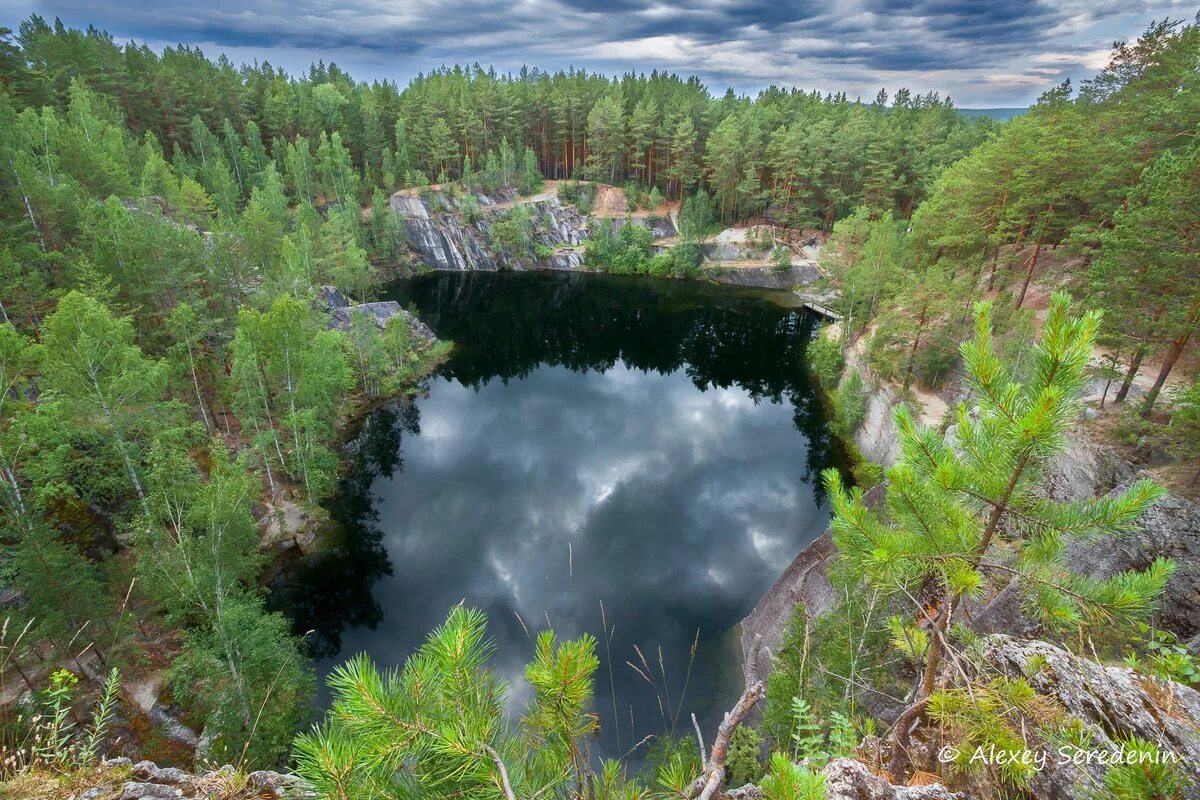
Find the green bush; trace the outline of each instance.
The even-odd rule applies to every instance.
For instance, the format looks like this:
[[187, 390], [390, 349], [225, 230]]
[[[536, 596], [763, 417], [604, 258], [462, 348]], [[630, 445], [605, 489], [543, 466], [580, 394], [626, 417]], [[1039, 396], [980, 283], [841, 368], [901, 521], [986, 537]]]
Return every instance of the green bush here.
[[789, 757], [781, 753], [773, 753], [771, 760], [771, 769], [762, 782], [763, 797], [767, 800], [826, 800], [826, 780], [824, 774], [792, 762]]
[[778, 273], [785, 273], [792, 267], [792, 256], [791, 251], [788, 247], [780, 245], [775, 247], [771, 255], [773, 270]]
[[867, 402], [867, 391], [861, 375], [858, 371], [852, 370], [842, 381], [836, 391], [834, 398], [836, 421], [839, 432], [843, 437], [850, 437], [862, 425], [866, 418]]
[[838, 384], [844, 368], [844, 356], [840, 341], [824, 336], [818, 335], [808, 346], [806, 355], [810, 369], [817, 379], [820, 385], [828, 392], [834, 391]]
[[761, 734], [753, 727], [743, 724], [738, 727], [731, 738], [726, 764], [727, 770], [727, 786], [735, 788], [748, 784], [756, 784], [764, 774], [760, 757], [763, 741]]
[[478, 200], [474, 194], [465, 194], [457, 199], [457, 207], [465, 222], [472, 223], [481, 218], [481, 212]]
[[958, 337], [953, 331], [943, 328], [934, 332], [925, 345], [921, 347], [916, 356], [913, 369], [918, 380], [927, 387], [934, 388], [940, 386], [959, 361]]
[[627, 211], [631, 213], [636, 212], [639, 206], [640, 191], [636, 184], [632, 183], [627, 183], [625, 187]]
[[651, 190], [646, 201], [646, 207], [652, 211], [658, 208], [663, 203], [663, 196], [656, 185]]
[[860, 457], [850, 469], [856, 485], [865, 489], [873, 487], [881, 483], [884, 478], [884, 468], [880, 465]]
[[558, 197], [562, 203], [576, 205], [581, 214], [588, 215], [593, 206], [597, 189], [595, 184], [589, 182], [569, 181], [562, 181], [558, 184], [557, 191]]

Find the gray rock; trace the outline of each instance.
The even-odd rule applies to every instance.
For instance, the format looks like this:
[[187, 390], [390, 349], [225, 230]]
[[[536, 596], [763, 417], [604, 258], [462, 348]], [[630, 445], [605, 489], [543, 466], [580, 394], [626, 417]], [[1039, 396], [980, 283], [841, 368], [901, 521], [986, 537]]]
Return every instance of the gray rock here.
[[133, 776], [145, 782], [179, 787], [186, 792], [191, 792], [196, 784], [195, 776], [175, 767], [159, 767], [151, 761], [140, 761], [131, 768]]
[[[1135, 737], [1156, 743], [1162, 752], [1177, 754], [1179, 768], [1195, 784], [1200, 786], [1200, 692], [1178, 684], [1150, 679], [1123, 667], [1105, 666], [1045, 642], [995, 635], [984, 640], [983, 665], [1007, 677], [1023, 677], [1041, 695], [1052, 698], [1072, 718], [1082, 722], [1090, 738], [1089, 752], [1119, 753], [1121, 740]], [[1036, 797], [1083, 798], [1102, 781], [1107, 765], [1062, 763], [1057, 744], [1047, 754], [1045, 766], [1034, 774], [1029, 794]]]
[[354, 304], [334, 286], [321, 286], [316, 303], [331, 315], [329, 327], [343, 331], [349, 331], [355, 314], [360, 313], [367, 315], [381, 331], [393, 317], [400, 316], [406, 321], [409, 331], [418, 338], [430, 342], [436, 341], [436, 337], [430, 328], [394, 301], [388, 301]]
[[[491, 234], [491, 222], [501, 213], [493, 199], [483, 195], [477, 195], [483, 215], [469, 224], [454, 210], [452, 201], [440, 192], [432, 192], [427, 196], [402, 192], [392, 195], [391, 207], [400, 217], [407, 240], [422, 262], [433, 270], [458, 270], [495, 271], [502, 268], [521, 269], [539, 266], [561, 269], [577, 269], [581, 264], [581, 255], [548, 258], [549, 263], [535, 264], [529, 253], [509, 253], [500, 251]], [[581, 245], [587, 237], [587, 222], [574, 206], [564, 206], [556, 196], [546, 194], [522, 201], [529, 210], [533, 229], [533, 239], [537, 244], [552, 247]]]
[[288, 798], [292, 800], [306, 800], [317, 796], [311, 785], [298, 776], [264, 770], [250, 773], [247, 777], [247, 786], [261, 793], [268, 793], [277, 798]]
[[826, 780], [826, 800], [968, 800], [968, 796], [950, 791], [940, 784], [920, 786], [897, 786], [872, 773], [860, 762], [846, 758], [838, 758], [830, 762], [824, 769]]
[[718, 265], [706, 265], [705, 276], [719, 283], [753, 287], [783, 289], [791, 289], [797, 285], [814, 283], [821, 277], [814, 267], [804, 264], [799, 264], [780, 272], [771, 267], [722, 267]]
[[169, 713], [158, 707], [154, 707], [148, 713], [148, 717], [155, 726], [161, 729], [168, 738], [192, 748], [196, 747], [200, 740], [196, 733]]
[[1165, 590], [1156, 615], [1157, 624], [1186, 640], [1200, 635], [1200, 505], [1173, 494], [1168, 494], [1139, 520], [1138, 529], [1129, 534], [1090, 541], [1073, 543], [1068, 550], [1069, 562], [1075, 570], [1090, 577], [1103, 578], [1127, 571], [1144, 569], [1160, 556], [1170, 559], [1176, 564], [1175, 571]]
[[152, 783], [136, 782], [131, 781], [124, 784], [119, 800], [174, 800], [182, 796], [182, 792], [178, 789], [167, 786]]
[[480, 223], [465, 225], [458, 214], [442, 210], [451, 208], [450, 201], [442, 193], [433, 192], [433, 204], [420, 195], [398, 193], [392, 196], [390, 203], [392, 210], [400, 216], [407, 240], [425, 264], [434, 269], [449, 270], [496, 270], [500, 266], [484, 246], [487, 238]]

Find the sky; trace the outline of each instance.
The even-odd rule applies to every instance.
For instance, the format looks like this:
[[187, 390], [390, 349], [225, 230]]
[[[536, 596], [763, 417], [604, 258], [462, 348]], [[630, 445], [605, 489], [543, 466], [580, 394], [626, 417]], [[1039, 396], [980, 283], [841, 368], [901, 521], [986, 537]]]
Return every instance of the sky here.
[[265, 0], [0, 0], [0, 24], [13, 28], [32, 12], [77, 27], [93, 24], [122, 40], [135, 39], [156, 48], [182, 43], [201, 47], [212, 58], [223, 52], [237, 63], [264, 61], [298, 74], [316, 61], [334, 62], [360, 80], [389, 79], [402, 84], [414, 75], [443, 65], [480, 63], [502, 72], [519, 70], [523, 65], [551, 70], [573, 66], [613, 74], [661, 69], [701, 77], [715, 94], [728, 88], [751, 94], [770, 85], [837, 91], [870, 100], [880, 88], [949, 94], [961, 108], [1029, 106], [1042, 92], [1069, 77], [1077, 82], [1104, 66], [1113, 41], [1134, 39], [1155, 18], [1191, 19], [1197, 12], [1196, 0], [897, 0], [702, 0], [684, 3], [665, 0]]

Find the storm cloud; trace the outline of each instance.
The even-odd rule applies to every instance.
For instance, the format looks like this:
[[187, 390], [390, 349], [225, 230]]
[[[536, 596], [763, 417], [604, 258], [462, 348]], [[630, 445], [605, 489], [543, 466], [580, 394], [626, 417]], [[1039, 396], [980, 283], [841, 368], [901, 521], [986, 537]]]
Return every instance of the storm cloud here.
[[942, 92], [965, 106], [1025, 105], [1064, 78], [1083, 79], [1103, 65], [1112, 42], [1134, 38], [1152, 19], [1191, 17], [1196, 7], [1172, 0], [1013, 0], [1001, 3], [972, 0], [852, 0], [838, 3], [707, 0], [685, 3], [668, 0], [353, 0], [268, 0], [251, 4], [228, 0], [180, 0], [171, 4], [138, 0], [56, 0], [49, 2], [0, 1], [0, 23], [13, 27], [31, 12], [72, 25], [94, 24], [121, 39], [137, 39], [157, 48], [178, 43], [201, 46], [211, 57], [223, 53], [236, 61], [265, 61], [298, 73], [315, 61], [335, 62], [359, 78], [404, 81], [420, 72], [455, 63], [477, 63], [511, 72], [527, 65], [553, 70], [573, 66], [614, 74], [662, 69], [699, 76], [715, 91], [753, 92], [772, 84], [872, 96], [880, 87]]

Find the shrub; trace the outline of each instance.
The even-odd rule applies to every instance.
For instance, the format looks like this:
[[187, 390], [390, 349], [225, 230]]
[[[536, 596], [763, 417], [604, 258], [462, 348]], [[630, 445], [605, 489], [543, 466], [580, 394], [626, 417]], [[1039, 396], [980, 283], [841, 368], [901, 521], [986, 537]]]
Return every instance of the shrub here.
[[472, 223], [480, 219], [482, 215], [478, 201], [475, 195], [471, 194], [465, 194], [457, 199], [457, 206], [465, 222]]
[[663, 196], [656, 185], [651, 190], [648, 196], [646, 205], [648, 209], [653, 210], [657, 209], [663, 203]]
[[771, 769], [762, 782], [764, 800], [824, 800], [826, 796], [826, 782], [823, 774], [794, 763], [790, 758], [781, 753], [774, 753], [771, 760]]
[[763, 741], [761, 734], [753, 727], [743, 724], [738, 727], [731, 738], [726, 764], [727, 770], [727, 786], [735, 788], [748, 784], [757, 783], [763, 774], [763, 769], [759, 756]]
[[836, 421], [839, 432], [843, 437], [849, 437], [862, 425], [866, 418], [867, 398], [867, 392], [861, 374], [856, 371], [851, 371], [839, 385], [834, 398]]
[[817, 379], [820, 385], [828, 392], [832, 392], [838, 384], [844, 368], [844, 357], [840, 341], [824, 336], [818, 335], [808, 346], [806, 355], [810, 369]]
[[779, 245], [774, 248], [771, 257], [774, 271], [781, 273], [787, 272], [792, 267], [792, 256], [791, 251], [787, 246]]

